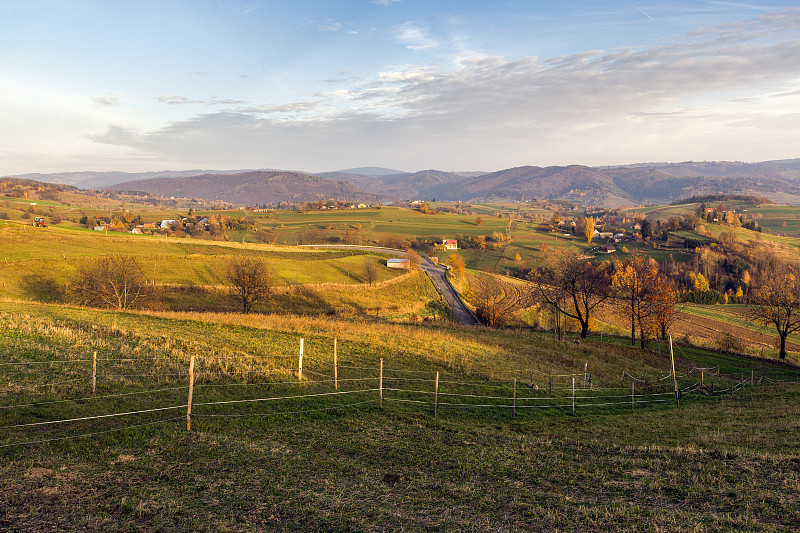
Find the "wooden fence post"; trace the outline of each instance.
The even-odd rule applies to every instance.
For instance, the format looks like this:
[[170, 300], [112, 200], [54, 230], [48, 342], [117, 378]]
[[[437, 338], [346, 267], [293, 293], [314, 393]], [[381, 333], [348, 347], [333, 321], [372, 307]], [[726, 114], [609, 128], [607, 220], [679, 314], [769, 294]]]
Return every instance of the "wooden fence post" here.
[[302, 380], [303, 365], [304, 345], [304, 338], [301, 338], [300, 341], [299, 353], [298, 374], [298, 380]]
[[91, 383], [92, 387], [92, 394], [95, 394], [96, 390], [96, 384], [97, 362], [97, 353], [95, 350], [93, 353], [93, 358], [92, 381]]
[[587, 381], [588, 366], [588, 362], [589, 361], [585, 362], [583, 378], [583, 387], [584, 391], [586, 389]]
[[753, 386], [755, 385], [754, 380], [754, 371], [755, 370], [751, 369], [751, 375], [750, 382], [751, 386]]
[[335, 389], [337, 390], [339, 389], [338, 384], [338, 370], [337, 347], [337, 340], [338, 339], [334, 338], [334, 349], [333, 353], [334, 371], [334, 377]]
[[[669, 340], [670, 354], [671, 360], [672, 370], [674, 385], [676, 404], [679, 408], [679, 390], [677, 382], [677, 377], [675, 371], [674, 353], [673, 350], [672, 339], [670, 335]], [[688, 363], [687, 365], [687, 377], [688, 375]]]
[[633, 412], [635, 409], [635, 381], [631, 381], [631, 406]]
[[434, 417], [437, 417], [438, 413], [438, 405], [439, 383], [439, 371], [437, 371], [436, 374], [435, 384], [434, 405]]
[[701, 370], [701, 387], [704, 387], [704, 370]]
[[379, 408], [383, 408], [383, 358], [380, 359], [379, 382]]
[[189, 385], [187, 407], [187, 431], [191, 431], [191, 413], [193, 392], [194, 374], [195, 357], [194, 355], [190, 357], [189, 380]]
[[548, 390], [548, 395], [552, 396], [552, 375], [549, 375]]
[[573, 375], [572, 380], [572, 413], [574, 416], [575, 412], [575, 378]]
[[516, 418], [516, 410], [517, 382], [517, 378], [515, 377], [513, 381], [513, 391], [512, 412], [512, 418]]

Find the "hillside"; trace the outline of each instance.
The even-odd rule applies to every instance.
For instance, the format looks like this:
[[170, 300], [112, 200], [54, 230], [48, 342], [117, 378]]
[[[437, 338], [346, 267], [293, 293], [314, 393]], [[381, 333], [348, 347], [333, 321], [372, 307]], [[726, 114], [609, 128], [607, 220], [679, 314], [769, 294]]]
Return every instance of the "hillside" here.
[[116, 184], [131, 181], [146, 180], [158, 178], [181, 178], [195, 176], [203, 174], [231, 174], [245, 172], [245, 170], [210, 170], [195, 169], [191, 170], [169, 171], [171, 170], [132, 173], [128, 172], [96, 172], [88, 171], [82, 172], [32, 173], [14, 176], [16, 177], [46, 182], [73, 185], [82, 189], [103, 189]]
[[[540, 531], [694, 530], [699, 522], [710, 530], [791, 531], [800, 526], [797, 510], [798, 444], [794, 437], [800, 404], [793, 372], [762, 364], [752, 367], [758, 387], [738, 378], [753, 362], [709, 353], [681, 352], [680, 368], [695, 367], [691, 376], [679, 371], [678, 384], [684, 392], [678, 409], [674, 400], [667, 358], [610, 342], [558, 343], [551, 336], [523, 331], [386, 325], [273, 315], [128, 313], [0, 301], [0, 386], [4, 393], [0, 402], [0, 529], [18, 531], [308, 531], [373, 531], [373, 523], [388, 531]], [[696, 367], [721, 366], [721, 376], [706, 375], [703, 388]], [[297, 351], [301, 337], [305, 343], [304, 373], [299, 376]], [[193, 383], [191, 418], [187, 416], [187, 383]], [[96, 394], [92, 394], [92, 354], [97, 362]], [[591, 387], [583, 385], [585, 364], [592, 376]], [[333, 341], [338, 340], [338, 366], [334, 367]], [[331, 383], [338, 368], [338, 388]]]
[[732, 165], [714, 163], [695, 166], [647, 165], [611, 168], [598, 168], [575, 165], [564, 167], [547, 167], [523, 166], [492, 173], [463, 181], [456, 187], [440, 187], [432, 189], [431, 193], [445, 200], [478, 201], [488, 199], [499, 201], [530, 201], [534, 199], [562, 199], [581, 204], [614, 207], [627, 204], [664, 203], [699, 194], [748, 194], [759, 195], [794, 204], [800, 203], [800, 188], [775, 167], [742, 164]]
[[322, 177], [294, 172], [278, 171], [256, 171], [236, 174], [213, 175], [208, 174], [187, 178], [164, 178], [124, 182], [113, 186], [111, 190], [126, 191], [142, 191], [166, 197], [204, 198], [203, 199], [243, 204], [265, 204], [285, 202], [298, 203], [335, 198], [369, 201], [390, 201], [396, 199], [391, 196], [360, 191], [352, 182], [328, 180]]
[[745, 194], [765, 196], [779, 203], [800, 204], [800, 162], [796, 159], [756, 163], [720, 162], [646, 163], [620, 166], [594, 167], [579, 165], [541, 167], [523, 166], [488, 173], [472, 172], [448, 172], [432, 169], [410, 173], [377, 167], [361, 167], [313, 175], [294, 171], [168, 171], [132, 174], [117, 172], [100, 173], [92, 172], [21, 175], [17, 177], [74, 185], [84, 188], [100, 188], [111, 184], [113, 190], [137, 190], [166, 197], [183, 197], [246, 204], [289, 202], [293, 203], [335, 198], [352, 201], [387, 202], [398, 200], [427, 199], [479, 202], [483, 201], [524, 202], [536, 199], [564, 200], [580, 205], [607, 207], [630, 205], [667, 203], [687, 197], [709, 194]]

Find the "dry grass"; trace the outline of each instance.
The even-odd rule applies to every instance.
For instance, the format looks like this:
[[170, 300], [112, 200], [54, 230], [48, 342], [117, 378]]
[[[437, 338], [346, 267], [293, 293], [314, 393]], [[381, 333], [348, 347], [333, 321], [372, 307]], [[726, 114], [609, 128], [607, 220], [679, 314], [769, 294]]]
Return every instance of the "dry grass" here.
[[[0, 528], [18, 531], [66, 530], [115, 531], [159, 530], [204, 531], [324, 530], [621, 531], [644, 530], [695, 531], [792, 531], [800, 527], [800, 451], [796, 438], [800, 408], [796, 385], [756, 388], [730, 398], [687, 401], [679, 408], [639, 408], [635, 414], [619, 410], [579, 412], [575, 418], [560, 411], [526, 411], [512, 421], [507, 410], [441, 409], [434, 419], [428, 407], [387, 402], [381, 411], [372, 392], [367, 404], [328, 410], [355, 400], [311, 400], [282, 407], [263, 405], [196, 407], [192, 433], [185, 431], [183, 419], [135, 428], [157, 417], [149, 415], [38, 430], [28, 436], [37, 438], [109, 431], [92, 437], [0, 449]], [[293, 364], [276, 356], [297, 353], [299, 337], [305, 338], [308, 371], [330, 373], [331, 340], [338, 337], [340, 362], [345, 376], [358, 376], [359, 367], [373, 368], [382, 357], [390, 375], [402, 369], [420, 377], [437, 369], [446, 373], [454, 357], [460, 379], [489, 379], [497, 394], [508, 394], [508, 370], [525, 365], [569, 371], [589, 357], [591, 370], [611, 381], [620, 366], [654, 374], [662, 373], [664, 358], [625, 347], [593, 343], [577, 346], [526, 331], [377, 323], [372, 321], [263, 315], [134, 312], [128, 313], [0, 301], [0, 361], [83, 360], [94, 349], [106, 358], [132, 358], [129, 367], [115, 367], [113, 372], [138, 376], [101, 383], [101, 393], [140, 392], [175, 386], [178, 390], [5, 410], [17, 403], [75, 397], [86, 391], [86, 381], [69, 389], [35, 390], [34, 382], [60, 375], [62, 366], [51, 364], [11, 375], [4, 365], [2, 382], [27, 385], [0, 398], [0, 425], [101, 412], [185, 403], [186, 362], [192, 354], [199, 360], [195, 402], [331, 390], [314, 383], [278, 386], [279, 381], [292, 381]], [[26, 430], [3, 428], [3, 442], [24, 440]], [[88, 367], [82, 362], [74, 372], [85, 379]], [[460, 365], [471, 367], [466, 377]]]

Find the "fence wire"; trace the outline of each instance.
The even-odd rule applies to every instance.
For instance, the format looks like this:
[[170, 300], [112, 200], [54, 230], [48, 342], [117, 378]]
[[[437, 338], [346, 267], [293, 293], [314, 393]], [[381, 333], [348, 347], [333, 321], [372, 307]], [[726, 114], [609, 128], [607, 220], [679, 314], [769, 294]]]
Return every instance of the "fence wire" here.
[[[622, 409], [649, 408], [674, 402], [675, 387], [663, 381], [677, 379], [671, 374], [654, 377], [636, 376], [624, 371], [621, 378], [632, 381], [631, 394], [623, 387], [594, 387], [590, 373], [550, 374], [534, 369], [496, 372], [510, 377], [502, 381], [475, 381], [473, 376], [457, 375], [452, 369], [440, 371], [441, 376], [449, 379], [438, 379], [436, 371], [396, 369], [376, 366], [362, 366], [340, 362], [337, 374], [357, 371], [370, 376], [331, 378], [330, 363], [316, 366], [305, 368], [301, 372], [326, 379], [261, 380], [257, 381], [208, 383], [214, 380], [246, 379], [255, 374], [299, 373], [301, 369], [273, 368], [227, 372], [224, 368], [199, 370], [191, 374], [186, 372], [114, 373], [95, 373], [93, 379], [140, 378], [151, 380], [165, 378], [194, 379], [193, 383], [180, 386], [46, 400], [0, 406], [0, 415], [6, 417], [45, 416], [36, 409], [65, 404], [78, 408], [90, 408], [103, 400], [145, 398], [149, 400], [164, 400], [164, 394], [193, 389], [196, 395], [192, 404], [191, 418], [210, 419], [283, 416], [344, 410], [355, 407], [387, 403], [427, 409], [481, 409], [517, 412], [546, 409], [571, 412], [599, 409]], [[88, 432], [81, 432], [41, 439], [28, 439], [0, 444], [0, 448], [41, 444], [86, 437], [165, 423], [189, 418], [189, 402], [166, 406], [14, 423], [0, 426], [0, 431], [21, 433], [43, 427], [66, 431], [80, 424], [187, 409], [186, 416], [172, 417]], [[677, 399], [732, 396], [756, 385], [800, 382], [800, 372], [761, 372], [757, 380], [754, 373], [746, 380], [743, 371], [739, 380], [725, 376], [717, 381], [728, 384], [723, 388], [711, 386], [700, 381], [684, 382], [678, 388]], [[18, 392], [46, 388], [55, 390], [58, 386], [90, 381], [88, 376], [39, 384], [17, 384]], [[253, 398], [229, 397], [237, 391], [255, 391], [262, 387], [275, 392], [282, 387], [293, 390], [306, 389], [306, 393], [260, 395]], [[92, 359], [0, 363], [7, 367], [50, 364], [92, 363]], [[275, 404], [273, 411], [215, 412], [236, 406]], [[720, 366], [706, 367], [696, 366], [687, 370], [687, 375], [701, 373], [717, 376], [721, 373]], [[327, 405], [318, 403], [355, 395], [371, 395], [370, 399]], [[588, 381], [589, 387], [576, 382], [573, 387], [552, 384], [554, 379], [572, 377]], [[297, 354], [248, 356], [256, 364], [281, 357], [298, 358]], [[305, 408], [285, 409], [285, 401], [317, 404]], [[197, 359], [204, 363], [241, 357], [210, 356]], [[121, 363], [146, 360], [103, 358], [96, 361]], [[547, 379], [548, 387], [533, 382], [534, 373]], [[375, 387], [337, 390], [365, 383], [379, 384]], [[530, 376], [529, 384], [514, 378], [519, 375]], [[222, 395], [223, 399], [213, 400], [213, 395]]]

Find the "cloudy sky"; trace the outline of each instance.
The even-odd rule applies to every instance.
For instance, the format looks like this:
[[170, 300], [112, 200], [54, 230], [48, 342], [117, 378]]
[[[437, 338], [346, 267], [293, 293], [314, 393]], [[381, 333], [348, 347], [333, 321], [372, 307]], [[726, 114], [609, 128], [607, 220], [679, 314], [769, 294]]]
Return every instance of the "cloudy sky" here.
[[800, 4], [786, 1], [505, 0], [214, 0], [1, 0], [0, 15], [0, 175], [55, 171], [278, 168], [320, 171], [362, 166], [380, 166], [404, 170], [494, 170], [521, 165], [584, 164], [592, 165], [685, 160], [763, 160], [800, 157]]

